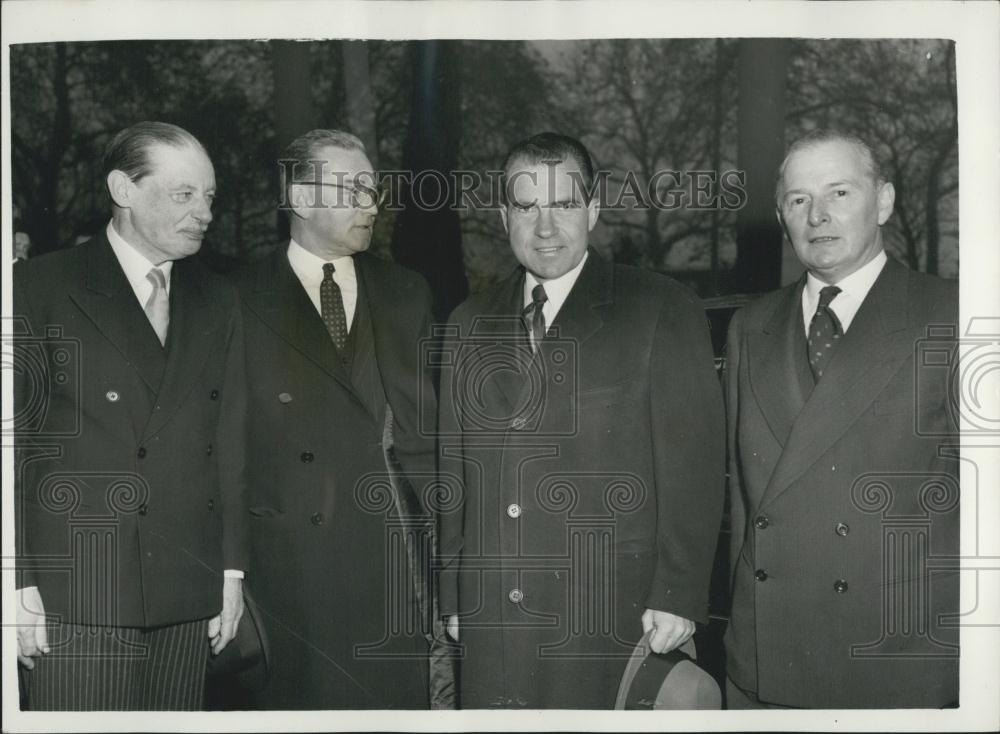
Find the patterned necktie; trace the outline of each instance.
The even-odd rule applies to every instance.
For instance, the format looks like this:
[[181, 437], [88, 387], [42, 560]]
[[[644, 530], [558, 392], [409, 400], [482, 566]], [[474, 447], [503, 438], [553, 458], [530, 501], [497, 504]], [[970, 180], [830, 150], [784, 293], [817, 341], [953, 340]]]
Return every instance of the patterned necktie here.
[[149, 321], [156, 333], [161, 345], [165, 345], [169, 323], [169, 300], [167, 295], [165, 274], [158, 267], [152, 267], [145, 278], [152, 284], [152, 291], [144, 307], [145, 312]]
[[335, 266], [331, 263], [324, 263], [323, 268], [324, 276], [320, 286], [321, 308], [322, 319], [338, 351], [343, 351], [346, 347], [348, 332], [346, 317], [341, 291], [334, 279]]
[[544, 289], [543, 285], [539, 284], [532, 289], [532, 302], [526, 306], [522, 314], [524, 318], [528, 323], [532, 346], [533, 351], [537, 351], [538, 345], [545, 335], [546, 331], [545, 319], [543, 311], [544, 304], [548, 299]]
[[832, 301], [842, 290], [835, 286], [827, 286], [821, 289], [818, 306], [810, 324], [808, 339], [808, 355], [810, 367], [813, 373], [814, 379], [818, 382], [822, 375], [843, 332], [839, 319], [830, 307]]

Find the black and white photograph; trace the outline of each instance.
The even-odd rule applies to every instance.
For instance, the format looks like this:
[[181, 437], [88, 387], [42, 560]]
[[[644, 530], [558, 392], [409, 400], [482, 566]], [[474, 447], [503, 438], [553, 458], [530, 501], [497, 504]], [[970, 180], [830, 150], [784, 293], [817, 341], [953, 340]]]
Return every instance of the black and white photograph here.
[[13, 0], [3, 3], [2, 357], [3, 731], [613, 731], [617, 730], [992, 731], [1000, 727], [1000, 320], [1000, 7], [990, 2], [736, 2], [181, 0]]

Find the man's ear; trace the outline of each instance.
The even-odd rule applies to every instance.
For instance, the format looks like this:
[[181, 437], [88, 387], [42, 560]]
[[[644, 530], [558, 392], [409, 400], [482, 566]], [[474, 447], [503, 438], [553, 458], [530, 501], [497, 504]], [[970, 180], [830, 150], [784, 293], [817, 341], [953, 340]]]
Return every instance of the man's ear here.
[[884, 182], [879, 189], [877, 194], [878, 214], [878, 224], [883, 225], [889, 218], [893, 212], [895, 197], [894, 185], [890, 182]]
[[112, 170], [107, 177], [107, 186], [111, 197], [115, 205], [121, 208], [129, 208], [131, 205], [131, 198], [133, 194], [135, 186], [134, 182], [123, 171], [117, 170]]
[[507, 215], [507, 206], [505, 205], [499, 209], [501, 219], [505, 232], [505, 233], [509, 234], [509, 231]]
[[600, 207], [599, 203], [596, 197], [591, 199], [588, 205], [588, 232], [593, 230], [599, 217]]
[[302, 219], [309, 219], [313, 210], [312, 201], [307, 192], [307, 187], [296, 183], [291, 183], [288, 188], [289, 212], [293, 215]]

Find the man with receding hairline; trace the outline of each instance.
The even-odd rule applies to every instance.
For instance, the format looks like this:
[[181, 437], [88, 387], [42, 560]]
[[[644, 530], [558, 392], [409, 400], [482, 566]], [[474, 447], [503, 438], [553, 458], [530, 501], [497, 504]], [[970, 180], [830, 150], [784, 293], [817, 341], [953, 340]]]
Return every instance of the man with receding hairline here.
[[[39, 343], [50, 372], [40, 381], [31, 346], [14, 355], [25, 358], [16, 372], [14, 395], [18, 451], [15, 492], [18, 517], [18, 659], [25, 668], [28, 704], [34, 710], [190, 710], [202, 708], [207, 656], [220, 653], [233, 637], [243, 611], [242, 580], [248, 564], [243, 473], [245, 386], [242, 320], [235, 291], [194, 259], [208, 228], [216, 185], [213, 167], [203, 146], [187, 130], [162, 122], [141, 122], [118, 133], [109, 143], [104, 161], [113, 214], [105, 230], [89, 242], [19, 264], [14, 271], [14, 313]], [[40, 423], [32, 421], [32, 405], [41, 401], [45, 409]]]
[[[423, 487], [435, 477], [434, 437], [420, 426], [433, 426], [436, 402], [427, 371], [418, 368], [419, 342], [430, 330], [430, 293], [420, 275], [367, 253], [382, 196], [362, 141], [345, 131], [317, 129], [297, 137], [282, 154], [283, 209], [290, 223], [290, 240], [237, 276], [247, 327], [249, 401], [249, 482], [253, 576], [250, 583], [270, 638], [272, 676], [256, 703], [266, 709], [420, 709], [428, 707], [427, 591], [418, 550], [430, 537], [422, 511]], [[408, 557], [404, 536], [413, 541]]]
[[883, 228], [892, 213], [896, 191], [880, 169], [872, 148], [857, 136], [821, 129], [793, 143], [782, 164], [777, 187], [777, 217], [806, 272], [797, 283], [762, 297], [733, 316], [728, 338], [727, 390], [732, 536], [733, 603], [726, 639], [729, 707], [887, 708], [948, 706], [958, 701], [958, 635], [944, 617], [958, 612], [958, 572], [928, 570], [928, 557], [958, 554], [958, 468], [940, 449], [956, 431], [944, 373], [916, 361], [918, 346], [933, 326], [957, 326], [957, 284], [909, 270], [886, 255]]
[[611, 709], [630, 653], [645, 632], [652, 650], [665, 653], [687, 642], [708, 613], [708, 583], [721, 517], [723, 493], [723, 415], [705, 315], [693, 292], [665, 276], [611, 263], [587, 245], [599, 217], [599, 202], [590, 195], [594, 174], [591, 156], [581, 142], [559, 133], [540, 133], [513, 146], [505, 162], [507, 201], [499, 213], [519, 268], [501, 283], [463, 303], [450, 318], [459, 343], [441, 387], [441, 479], [461, 481], [464, 502], [441, 513], [441, 608], [448, 616], [451, 636], [464, 646], [460, 695], [462, 708]]

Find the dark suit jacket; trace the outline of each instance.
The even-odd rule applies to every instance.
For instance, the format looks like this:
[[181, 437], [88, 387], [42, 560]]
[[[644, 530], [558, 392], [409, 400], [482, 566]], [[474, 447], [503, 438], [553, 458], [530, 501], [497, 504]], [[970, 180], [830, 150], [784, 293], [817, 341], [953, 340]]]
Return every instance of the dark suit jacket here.
[[21, 263], [14, 270], [14, 315], [20, 317], [14, 397], [17, 420], [16, 504], [20, 586], [38, 585], [48, 614], [75, 623], [149, 627], [214, 616], [220, 611], [223, 569], [248, 569], [243, 466], [245, 399], [242, 324], [235, 291], [191, 257], [174, 263], [171, 279], [170, 326], [166, 349], [162, 348], [103, 233], [86, 244]]
[[612, 708], [627, 657], [641, 634], [640, 616], [647, 607], [702, 621], [707, 618], [708, 582], [720, 522], [723, 496], [724, 430], [721, 393], [715, 374], [705, 315], [693, 294], [667, 277], [606, 262], [593, 250], [533, 362], [520, 318], [524, 272], [520, 269], [494, 288], [460, 306], [451, 317], [451, 338], [457, 342], [444, 351], [441, 391], [442, 481], [461, 484], [465, 500], [441, 516], [441, 610], [461, 614], [463, 707]]
[[[342, 363], [320, 317], [288, 263], [285, 245], [237, 276], [247, 323], [250, 409], [249, 461], [251, 541], [255, 576], [249, 581], [271, 639], [273, 676], [259, 703], [265, 708], [425, 708], [427, 704], [427, 647], [412, 599], [412, 580], [398, 542], [399, 518], [389, 487], [383, 443], [384, 412]], [[353, 257], [359, 281], [358, 318], [352, 333], [355, 341], [354, 365], [376, 376], [375, 388], [393, 409], [393, 449], [418, 498], [435, 475], [434, 430], [436, 400], [429, 373], [418, 364], [422, 339], [430, 330], [429, 288], [417, 274], [366, 253]], [[358, 343], [367, 330], [373, 340]]]
[[957, 284], [911, 271], [890, 259], [874, 285], [815, 388], [806, 362], [801, 297], [804, 281], [760, 298], [733, 317], [728, 340], [727, 391], [733, 529], [731, 555], [734, 578], [732, 617], [726, 637], [730, 678], [765, 701], [800, 707], [938, 707], [957, 700], [957, 629], [938, 615], [957, 611], [957, 572], [927, 573], [926, 557], [958, 553], [958, 463], [938, 452], [955, 428], [947, 403], [947, 371], [914, 359], [930, 324], [957, 325]]

